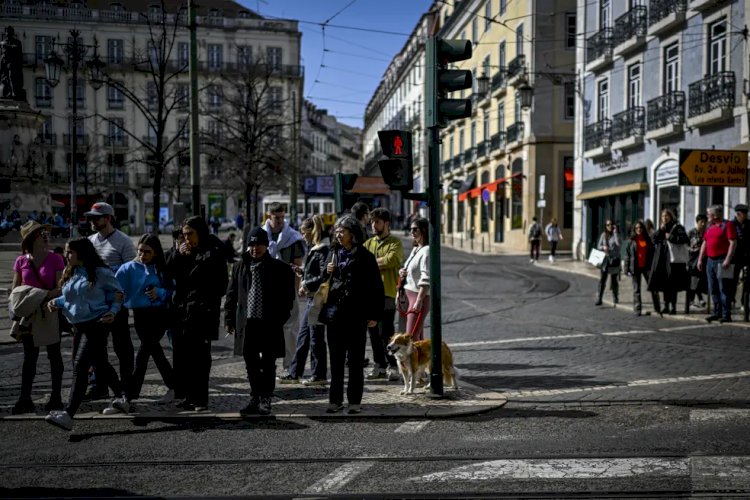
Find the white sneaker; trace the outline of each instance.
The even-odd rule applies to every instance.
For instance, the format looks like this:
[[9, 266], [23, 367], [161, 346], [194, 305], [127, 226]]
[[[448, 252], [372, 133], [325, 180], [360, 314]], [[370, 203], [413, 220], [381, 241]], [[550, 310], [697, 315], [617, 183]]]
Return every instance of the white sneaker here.
[[386, 378], [386, 369], [378, 367], [376, 364], [366, 376], [366, 379], [370, 380], [381, 379]]
[[71, 416], [65, 411], [53, 411], [45, 417], [45, 421], [51, 424], [61, 428], [68, 431], [71, 431], [73, 426], [73, 420]]
[[536, 261], [532, 258], [533, 259], [530, 259], [529, 263], [532, 264]]
[[357, 414], [361, 412], [361, 405], [359, 404], [351, 404], [348, 406], [347, 413], [350, 414]]
[[119, 413], [123, 413], [127, 414], [130, 409], [130, 405], [128, 401], [125, 397], [121, 397], [116, 399], [111, 402], [110, 406], [102, 410], [102, 415], [114, 415]]
[[157, 404], [168, 404], [174, 401], [175, 397], [175, 394], [174, 389], [169, 389], [166, 394], [157, 401]]
[[401, 378], [399, 370], [397, 368], [389, 366], [386, 370], [386, 374], [388, 382], [389, 381], [399, 381]]

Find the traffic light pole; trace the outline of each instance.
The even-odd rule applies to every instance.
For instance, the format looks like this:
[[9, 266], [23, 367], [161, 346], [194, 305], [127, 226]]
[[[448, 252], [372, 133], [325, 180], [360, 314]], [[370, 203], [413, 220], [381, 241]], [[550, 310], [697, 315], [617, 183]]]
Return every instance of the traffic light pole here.
[[441, 200], [439, 145], [439, 127], [435, 125], [429, 128], [428, 155], [428, 168], [429, 174], [428, 197], [430, 231], [429, 238], [430, 268], [430, 311], [432, 352], [430, 382], [431, 393], [435, 396], [443, 396], [444, 392], [442, 372], [442, 325], [441, 316], [442, 312], [441, 293]]

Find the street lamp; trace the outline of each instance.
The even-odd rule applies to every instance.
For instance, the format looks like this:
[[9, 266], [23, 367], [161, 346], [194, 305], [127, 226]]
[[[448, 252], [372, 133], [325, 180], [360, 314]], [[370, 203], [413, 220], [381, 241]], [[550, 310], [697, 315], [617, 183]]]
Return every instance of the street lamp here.
[[79, 65], [83, 60], [89, 48], [94, 48], [94, 57], [86, 63], [90, 73], [92, 87], [96, 90], [102, 87], [102, 71], [105, 66], [96, 53], [97, 46], [96, 38], [93, 45], [84, 44], [80, 32], [73, 28], [70, 32], [70, 40], [64, 43], [57, 41], [52, 41], [53, 52], [44, 60], [45, 66], [46, 80], [50, 86], [54, 88], [59, 84], [61, 71], [66, 63], [54, 52], [54, 47], [58, 47], [67, 55], [72, 75], [72, 121], [70, 175], [70, 237], [74, 236], [77, 219], [77, 187], [78, 173], [77, 169], [78, 123], [79, 118], [77, 105], [78, 91], [78, 75]]
[[527, 83], [529, 82], [525, 82], [519, 87], [518, 92], [520, 99], [520, 104], [522, 109], [527, 110], [531, 108], [533, 96], [533, 88]]

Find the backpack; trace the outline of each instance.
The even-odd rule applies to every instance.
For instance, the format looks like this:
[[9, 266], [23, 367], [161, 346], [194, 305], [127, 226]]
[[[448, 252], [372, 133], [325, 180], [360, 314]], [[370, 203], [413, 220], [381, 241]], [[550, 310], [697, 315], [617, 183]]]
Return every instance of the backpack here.
[[535, 222], [531, 227], [529, 231], [529, 237], [532, 239], [539, 239], [541, 235], [541, 226], [537, 223]]

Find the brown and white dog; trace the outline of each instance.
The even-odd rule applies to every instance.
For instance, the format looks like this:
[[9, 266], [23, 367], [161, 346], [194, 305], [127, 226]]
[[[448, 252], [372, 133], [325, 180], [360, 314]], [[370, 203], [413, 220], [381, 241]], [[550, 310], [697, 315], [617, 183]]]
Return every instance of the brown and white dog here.
[[[412, 336], [406, 333], [397, 333], [392, 338], [387, 347], [389, 353], [398, 360], [399, 369], [404, 380], [404, 389], [401, 394], [413, 394], [419, 376], [423, 373], [429, 374], [431, 357], [431, 340], [412, 341]], [[441, 350], [443, 382], [445, 386], [450, 385], [454, 390], [458, 388], [452, 354], [447, 344], [443, 341]], [[429, 385], [424, 389], [429, 392]]]

